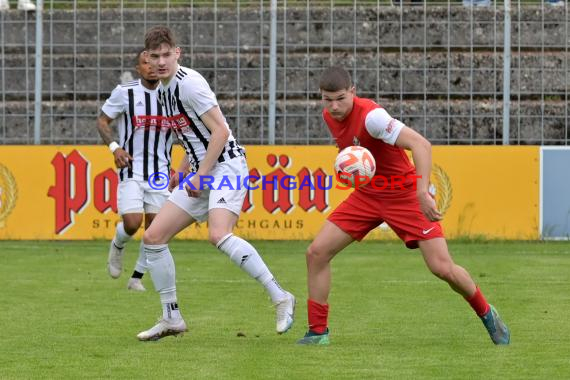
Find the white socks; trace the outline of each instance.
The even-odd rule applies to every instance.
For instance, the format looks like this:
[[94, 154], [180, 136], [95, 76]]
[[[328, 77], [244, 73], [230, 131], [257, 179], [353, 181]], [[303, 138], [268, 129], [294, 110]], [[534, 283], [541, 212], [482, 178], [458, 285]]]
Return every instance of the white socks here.
[[163, 319], [174, 319], [176, 320], [181, 318], [181, 315], [178, 306], [179, 305], [175, 302], [171, 303], [162, 304], [163, 308]]
[[230, 233], [222, 238], [217, 244], [217, 248], [229, 256], [232, 262], [258, 281], [265, 287], [274, 303], [278, 302], [285, 298], [287, 294], [279, 285], [258, 253], [253, 246], [246, 241]]
[[134, 269], [135, 271], [143, 274], [147, 272], [148, 268], [146, 254], [144, 248], [144, 243], [141, 239], [139, 250], [139, 255]]
[[120, 249], [124, 248], [125, 244], [130, 240], [132, 236], [127, 234], [124, 228], [124, 226], [123, 222], [121, 222], [117, 224], [116, 229], [116, 233], [113, 239], [113, 241], [116, 247]]
[[[163, 308], [163, 319], [177, 319], [181, 318], [180, 312], [178, 308], [176, 291], [175, 276], [175, 266], [174, 261], [167, 244], [151, 245], [143, 244], [143, 249], [141, 255], [145, 254], [148, 269], [156, 290], [159, 294]], [[253, 246], [246, 241], [230, 233], [221, 239], [217, 246], [221, 251], [227, 254], [234, 263], [258, 281], [265, 287], [269, 294], [273, 303], [277, 303], [287, 297], [287, 293], [282, 289], [269, 270]], [[144, 273], [139, 270], [137, 261], [137, 271]]]
[[147, 258], [148, 270], [150, 274], [156, 290], [159, 294], [163, 308], [163, 318], [172, 318], [177, 319], [181, 317], [178, 309], [176, 292], [175, 277], [175, 265], [167, 244], [153, 245], [148, 245], [144, 244], [144, 252]]

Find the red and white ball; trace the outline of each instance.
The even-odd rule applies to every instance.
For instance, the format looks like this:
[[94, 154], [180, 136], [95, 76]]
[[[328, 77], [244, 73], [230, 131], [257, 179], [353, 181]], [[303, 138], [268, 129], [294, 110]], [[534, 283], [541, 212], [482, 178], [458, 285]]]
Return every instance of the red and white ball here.
[[342, 150], [337, 156], [335, 162], [335, 171], [337, 175], [337, 179], [341, 182], [355, 187], [358, 181], [359, 186], [363, 186], [373, 178], [376, 170], [376, 165], [374, 157], [368, 149], [358, 146], [351, 146]]

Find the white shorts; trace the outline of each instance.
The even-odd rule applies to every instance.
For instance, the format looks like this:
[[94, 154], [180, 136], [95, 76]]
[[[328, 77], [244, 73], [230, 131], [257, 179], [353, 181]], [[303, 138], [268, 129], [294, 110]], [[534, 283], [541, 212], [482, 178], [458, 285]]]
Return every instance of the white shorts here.
[[216, 164], [208, 176], [209, 178], [213, 178], [213, 183], [206, 186], [199, 198], [190, 197], [185, 189], [178, 186], [174, 189], [168, 200], [173, 203], [186, 212], [194, 219], [199, 222], [207, 221], [209, 209], [222, 208], [227, 209], [237, 215], [240, 215], [247, 190], [243, 185], [249, 173], [245, 157], [240, 156], [223, 162]]
[[170, 195], [170, 193], [167, 189], [157, 190], [150, 187], [147, 181], [141, 180], [128, 179], [119, 183], [118, 188], [117, 201], [118, 211], [120, 215], [131, 213], [149, 213], [156, 214]]

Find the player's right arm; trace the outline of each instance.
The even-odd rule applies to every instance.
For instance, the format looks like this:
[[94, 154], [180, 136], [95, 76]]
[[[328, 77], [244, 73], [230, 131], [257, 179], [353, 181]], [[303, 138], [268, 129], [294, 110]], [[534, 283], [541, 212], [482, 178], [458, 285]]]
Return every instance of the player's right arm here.
[[397, 139], [395, 145], [411, 151], [416, 169], [417, 175], [419, 176], [416, 189], [417, 195], [421, 210], [428, 219], [432, 221], [438, 221], [442, 219], [442, 215], [437, 208], [435, 201], [428, 191], [429, 181], [432, 164], [431, 145], [427, 139], [409, 127], [404, 126]]
[[[111, 150], [114, 157], [114, 161], [117, 168], [123, 168], [129, 166], [133, 158], [123, 149], [115, 142], [112, 136], [112, 131], [110, 125], [113, 120], [108, 116], [102, 112], [97, 121], [97, 128], [101, 137], [103, 140], [105, 145], [109, 146]], [[114, 146], [115, 143], [118, 146]]]
[[110, 97], [106, 101], [102, 108], [102, 112], [97, 121], [97, 128], [100, 135], [104, 142], [110, 149], [114, 157], [114, 161], [117, 168], [123, 168], [131, 165], [129, 162], [133, 160], [132, 156], [119, 146], [119, 145], [113, 138], [113, 134], [110, 125], [114, 120], [126, 111], [124, 96], [121, 86], [117, 86], [113, 91]]
[[204, 77], [197, 73], [183, 82], [180, 97], [185, 102], [191, 107], [207, 129], [210, 131], [210, 135], [205, 155], [200, 163], [197, 171], [192, 181], [194, 185], [199, 190], [188, 190], [189, 195], [193, 197], [200, 197], [200, 190], [198, 184], [202, 176], [208, 175], [217, 162], [230, 135], [230, 131], [225, 119], [220, 109], [215, 95]]
[[190, 171], [190, 164], [188, 160], [188, 156], [185, 154], [180, 162], [180, 163], [176, 172], [172, 174], [171, 178], [170, 178], [168, 190], [172, 192], [174, 188], [175, 188], [179, 185], [180, 175], [181, 172], [184, 178]]
[[386, 143], [392, 145], [411, 151], [418, 176], [419, 176], [416, 189], [417, 195], [421, 210], [426, 217], [432, 221], [441, 220], [442, 216], [437, 208], [434, 200], [429, 194], [428, 190], [432, 159], [431, 156], [431, 145], [428, 140], [398, 120], [392, 117], [382, 108], [376, 108], [367, 115], [365, 122], [365, 126], [370, 135], [375, 138], [380, 139]]

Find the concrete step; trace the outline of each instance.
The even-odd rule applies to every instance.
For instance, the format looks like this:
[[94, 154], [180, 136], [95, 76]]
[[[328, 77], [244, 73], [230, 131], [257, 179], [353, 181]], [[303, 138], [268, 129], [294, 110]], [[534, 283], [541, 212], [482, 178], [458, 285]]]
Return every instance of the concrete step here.
[[[475, 143], [500, 143], [502, 136], [502, 104], [498, 102], [470, 102], [465, 100], [441, 101], [402, 101], [386, 100], [381, 102], [391, 115], [398, 118], [430, 139], [433, 144], [462, 143], [471, 140]], [[87, 101], [43, 102], [42, 143], [97, 143], [99, 139], [96, 127], [96, 119], [100, 111], [101, 102]], [[561, 101], [545, 104], [535, 101], [513, 102], [511, 109], [511, 139], [514, 144], [536, 144], [541, 142], [550, 143], [570, 138], [570, 129], [564, 114], [569, 105]], [[276, 138], [279, 144], [333, 143], [323, 123], [319, 101], [295, 101], [278, 101], [277, 113]], [[235, 135], [245, 144], [267, 143], [267, 101], [262, 105], [257, 101], [248, 100], [238, 101], [221, 101], [221, 106]], [[29, 143], [33, 136], [33, 102], [5, 102], [0, 108], [0, 135], [4, 143]], [[540, 130], [544, 122], [544, 131]]]
[[[432, 51], [427, 57], [421, 53], [391, 53], [363, 53], [357, 55], [355, 80], [358, 90], [368, 94], [380, 94], [399, 98], [400, 94], [432, 98], [447, 97], [448, 91], [451, 97], [464, 97], [472, 94], [475, 98], [492, 96], [503, 91], [502, 55], [485, 52], [472, 53], [462, 52], [449, 53]], [[137, 77], [132, 58], [133, 52], [122, 57], [112, 54], [44, 55], [43, 92], [52, 99], [73, 99], [73, 92], [76, 97], [89, 99], [106, 98], [115, 86], [122, 81]], [[220, 99], [227, 99], [239, 96], [243, 98], [257, 98], [268, 86], [268, 58], [255, 54], [229, 54], [222, 55], [196, 54], [191, 57], [185, 56], [182, 60], [182, 64], [188, 65], [204, 75]], [[511, 93], [526, 97], [555, 96], [568, 90], [569, 67], [563, 54], [548, 51], [543, 55], [527, 53], [512, 56]], [[306, 91], [317, 92], [318, 78], [321, 68], [329, 65], [329, 54], [303, 54], [295, 53], [279, 58], [277, 72], [277, 90], [280, 94], [286, 91], [288, 97], [306, 98]], [[5, 57], [4, 77], [0, 76], [0, 86], [9, 100], [24, 99], [34, 87], [34, 57], [21, 55], [10, 55]], [[344, 55], [335, 61], [351, 69], [353, 62], [353, 55]]]
[[[496, 44], [500, 46], [503, 39], [502, 6], [478, 9], [465, 8], [458, 4], [450, 7], [430, 6], [425, 13], [423, 7], [368, 7], [358, 6], [355, 13], [352, 7], [322, 7], [312, 6], [308, 13], [306, 7], [288, 7], [285, 13], [281, 7], [278, 13], [278, 46], [286, 44], [288, 49], [329, 48], [332, 42], [335, 47], [351, 49], [356, 40], [360, 48], [392, 47], [399, 49], [401, 45], [410, 48], [436, 47], [469, 48], [472, 44], [477, 48], [492, 48]], [[89, 52], [99, 47], [108, 52], [121, 53], [123, 47], [136, 47], [142, 45], [145, 31], [150, 25], [167, 24], [177, 32], [179, 44], [183, 47], [211, 51], [215, 45], [219, 48], [240, 46], [247, 50], [269, 45], [270, 14], [267, 6], [262, 13], [258, 7], [241, 7], [238, 13], [236, 7], [219, 7], [216, 13], [211, 7], [172, 9], [126, 9], [122, 11], [113, 9], [91, 10], [53, 10], [44, 14], [44, 41], [59, 52]], [[565, 31], [566, 13], [555, 7], [526, 5], [519, 10], [515, 5], [512, 12], [512, 41], [515, 46], [520, 43], [527, 47], [565, 48], [570, 38]], [[11, 11], [0, 14], [7, 51], [12, 47], [33, 44], [35, 36], [35, 19], [26, 13]]]

